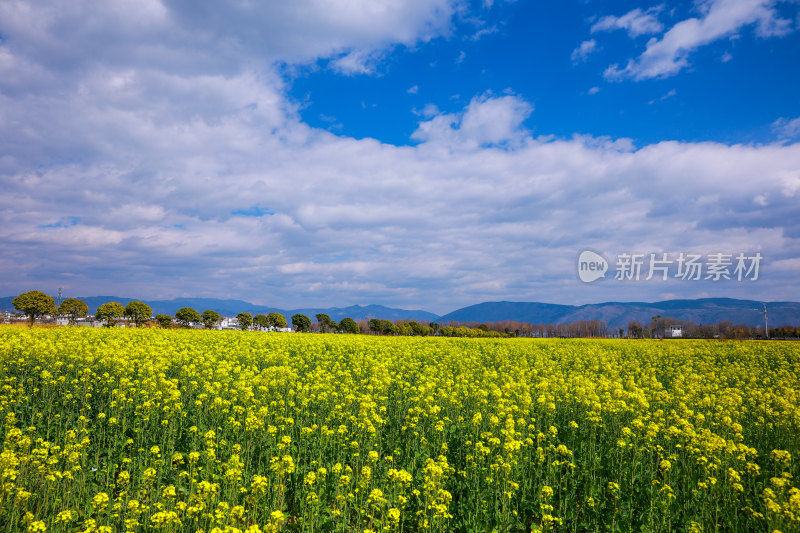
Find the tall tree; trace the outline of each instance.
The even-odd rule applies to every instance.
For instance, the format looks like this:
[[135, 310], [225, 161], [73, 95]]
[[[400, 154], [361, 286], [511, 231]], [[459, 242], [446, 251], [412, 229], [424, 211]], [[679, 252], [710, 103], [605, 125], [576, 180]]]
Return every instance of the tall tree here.
[[190, 327], [191, 323], [199, 323], [201, 320], [201, 316], [194, 308], [185, 307], [178, 310], [175, 314], [175, 319], [182, 327], [186, 328]]
[[268, 314], [268, 322], [270, 327], [277, 329], [282, 328], [286, 328], [287, 324], [286, 318], [282, 314], [275, 312], [273, 312]]
[[253, 324], [261, 328], [265, 329], [269, 327], [269, 321], [267, 316], [263, 314], [257, 314], [253, 319]]
[[360, 329], [357, 323], [350, 317], [347, 317], [342, 319], [339, 323], [339, 330], [345, 333], [357, 334], [360, 333]]
[[125, 316], [126, 316], [133, 320], [137, 327], [139, 327], [152, 317], [152, 310], [150, 306], [140, 301], [130, 301], [125, 308]]
[[73, 298], [68, 298], [61, 303], [58, 307], [57, 314], [68, 318], [70, 324], [74, 325], [78, 318], [87, 316], [89, 311], [88, 306], [86, 303], [79, 299]]
[[45, 315], [54, 315], [56, 310], [54, 298], [38, 290], [34, 290], [21, 294], [15, 298], [12, 302], [15, 308], [27, 316], [29, 320], [29, 327], [33, 326], [37, 317]]
[[204, 326], [208, 329], [212, 328], [221, 321], [221, 317], [219, 313], [215, 311], [211, 310], [204, 310], [201, 315], [201, 320]]
[[640, 322], [633, 320], [635, 321], [629, 321], [627, 325], [628, 336], [634, 338], [642, 338], [643, 328]]
[[311, 321], [309, 317], [303, 314], [299, 314], [292, 315], [292, 324], [295, 330], [299, 332], [305, 332], [309, 330], [311, 326]]
[[101, 305], [97, 310], [95, 315], [97, 320], [106, 320], [106, 327], [113, 327], [125, 313], [125, 309], [119, 302], [108, 302]]
[[382, 331], [382, 333], [389, 335], [394, 335], [398, 333], [398, 329], [396, 325], [388, 320], [382, 319], [380, 320]]
[[320, 313], [315, 315], [321, 332], [328, 332], [332, 325], [332, 321], [328, 314]]
[[173, 317], [169, 315], [165, 314], [157, 314], [154, 319], [157, 321], [161, 328], [168, 329], [172, 327]]
[[252, 324], [253, 320], [252, 315], [247, 312], [238, 313], [237, 318], [239, 320], [239, 324], [240, 330], [245, 331], [249, 329]]

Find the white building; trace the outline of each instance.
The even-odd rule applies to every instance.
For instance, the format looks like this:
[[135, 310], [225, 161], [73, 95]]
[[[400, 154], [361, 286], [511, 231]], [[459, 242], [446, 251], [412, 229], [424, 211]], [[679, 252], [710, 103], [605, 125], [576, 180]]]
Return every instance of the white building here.
[[672, 338], [681, 338], [683, 335], [683, 326], [667, 326], [665, 332], [665, 336]]
[[239, 322], [238, 318], [234, 317], [224, 317], [219, 324], [217, 329], [224, 330], [239, 329]]

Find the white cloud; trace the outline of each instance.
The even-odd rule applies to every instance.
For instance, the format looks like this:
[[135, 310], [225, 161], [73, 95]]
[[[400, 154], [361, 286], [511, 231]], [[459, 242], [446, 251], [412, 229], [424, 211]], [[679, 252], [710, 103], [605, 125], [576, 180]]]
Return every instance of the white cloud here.
[[[580, 301], [583, 287], [571, 284], [571, 272], [559, 268], [560, 260], [589, 245], [602, 250], [758, 249], [773, 260], [800, 254], [800, 221], [795, 206], [799, 180], [791, 171], [800, 165], [800, 145], [755, 147], [665, 142], [634, 149], [629, 144], [588, 137], [543, 142], [519, 132], [519, 118], [496, 130], [486, 130], [486, 118], [519, 107], [519, 103], [483, 97], [475, 99], [462, 113], [438, 116], [422, 126], [443, 117], [451, 131], [425, 130], [431, 135], [417, 147], [395, 147], [367, 139], [358, 141], [295, 125], [271, 135], [243, 117], [191, 141], [170, 139], [170, 130], [154, 129], [156, 143], [181, 146], [172, 166], [137, 177], [143, 163], [123, 154], [111, 166], [58, 165], [26, 175], [4, 175], [0, 239], [6, 252], [1, 262], [7, 277], [0, 286], [10, 293], [23, 265], [31, 264], [27, 273], [44, 283], [63, 283], [64, 261], [70, 262], [72, 294], [109, 291], [146, 296], [171, 296], [176, 286], [191, 293], [218, 295], [221, 288], [247, 300], [260, 293], [278, 306], [377, 301], [424, 306], [443, 311], [480, 300], [503, 298], [561, 300], [569, 293]], [[225, 138], [232, 134], [256, 138], [245, 159], [228, 159], [224, 168], [211, 164], [202, 151], [211, 144], [227, 153]], [[54, 218], [81, 215], [75, 227], [36, 228], [42, 212]], [[232, 217], [229, 213], [256, 205], [269, 206], [270, 214]], [[480, 141], [502, 142], [515, 138], [516, 146], [501, 150]], [[48, 249], [31, 263], [30, 250]], [[768, 208], [753, 198], [771, 198]], [[696, 290], [682, 285], [671, 290]]]
[[411, 87], [405, 91], [409, 94], [418, 94], [419, 90], [419, 89], [418, 85], [415, 85]]
[[607, 16], [603, 17], [591, 27], [591, 32], [610, 31], [621, 29], [626, 30], [631, 37], [636, 37], [642, 35], [659, 33], [663, 30], [663, 26], [658, 19], [658, 15], [663, 9], [663, 4], [646, 10], [638, 8], [632, 10], [624, 15], [618, 17], [614, 16]]
[[588, 94], [593, 95], [594, 95], [600, 92], [600, 87], [594, 86], [588, 90]]
[[429, 103], [424, 106], [422, 110], [413, 109], [413, 113], [424, 118], [429, 119], [441, 113], [439, 109], [435, 104]]
[[445, 145], [458, 148], [480, 146], [514, 145], [519, 143], [527, 132], [520, 126], [533, 110], [532, 106], [520, 98], [512, 95], [497, 97], [485, 95], [473, 98], [463, 112], [439, 115], [419, 124], [418, 128], [412, 135], [412, 139], [425, 142]]
[[593, 39], [584, 41], [573, 51], [571, 55], [571, 59], [573, 63], [577, 63], [585, 61], [591, 53], [597, 50], [597, 42]]
[[475, 32], [469, 39], [473, 41], [478, 41], [485, 36], [494, 34], [499, 32], [497, 26], [488, 27], [482, 28]]
[[786, 139], [792, 139], [800, 137], [800, 117], [792, 119], [784, 118], [780, 118], [773, 122], [772, 125], [773, 132], [781, 138]]
[[348, 52], [330, 62], [330, 65], [333, 70], [341, 74], [348, 75], [373, 74], [383, 55], [383, 51], [356, 49]]
[[142, 2], [129, 1], [97, 4], [88, 0], [54, 0], [32, 3], [21, 0], [9, 0], [0, 4], [0, 32], [22, 54], [47, 67], [62, 71], [66, 68], [87, 67], [99, 61], [116, 65], [162, 67], [174, 72], [201, 71], [227, 72], [248, 63], [270, 64], [275, 60], [300, 63], [327, 57], [337, 58], [334, 65], [343, 69], [368, 69], [368, 51], [377, 52], [398, 44], [409, 46], [448, 33], [457, 4], [457, 0], [412, 0], [401, 2], [389, 0], [300, 0], [289, 2], [268, 2], [149, 0]]
[[663, 101], [676, 95], [677, 93], [676, 89], [672, 89], [660, 97], [649, 101], [647, 104], [652, 105], [657, 102]]
[[704, 0], [698, 4], [701, 16], [680, 21], [669, 29], [661, 38], [651, 38], [646, 45], [646, 49], [638, 58], [630, 60], [625, 67], [621, 68], [616, 64], [609, 67], [604, 74], [607, 79], [614, 80], [629, 78], [636, 80], [670, 77], [689, 65], [689, 56], [694, 50], [724, 37], [731, 36], [746, 26], [755, 25], [757, 34], [761, 37], [779, 36], [791, 31], [791, 20], [781, 18], [774, 6], [774, 0]]

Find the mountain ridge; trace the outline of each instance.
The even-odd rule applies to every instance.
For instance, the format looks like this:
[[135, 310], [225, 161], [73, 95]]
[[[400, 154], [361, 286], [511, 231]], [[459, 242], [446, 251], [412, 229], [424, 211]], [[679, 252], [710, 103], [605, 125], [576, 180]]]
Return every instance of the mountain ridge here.
[[[445, 324], [452, 322], [473, 322], [477, 323], [507, 321], [527, 322], [533, 324], [559, 324], [584, 320], [600, 320], [606, 322], [609, 328], [626, 328], [628, 322], [636, 320], [645, 325], [656, 315], [701, 324], [710, 324], [728, 320], [736, 324], [763, 325], [762, 301], [727, 298], [674, 299], [654, 302], [606, 302], [578, 305], [556, 304], [540, 302], [519, 302], [507, 301], [485, 302], [464, 307], [441, 316], [421, 309], [414, 310], [395, 308], [375, 304], [322, 308], [309, 307], [291, 310], [255, 304], [237, 299], [193, 298], [184, 297], [167, 300], [144, 300], [155, 312], [172, 315], [181, 307], [192, 307], [199, 311], [211, 309], [225, 316], [234, 316], [240, 312], [249, 312], [253, 314], [277, 312], [290, 319], [293, 314], [302, 313], [313, 319], [315, 314], [326, 313], [336, 322], [347, 316], [356, 320], [372, 319], [436, 321]], [[800, 326], [800, 301], [766, 302], [770, 326]], [[80, 297], [89, 307], [91, 313], [99, 306], [109, 301], [116, 301], [124, 305], [135, 299], [115, 296]], [[0, 310], [13, 311], [12, 297], [2, 297], [0, 301]]]
[[[354, 305], [343, 307], [320, 308], [310, 307], [292, 310], [256, 304], [237, 299], [193, 298], [182, 297], [169, 300], [140, 300], [150, 306], [154, 314], [162, 314], [174, 315], [177, 310], [183, 307], [191, 307], [200, 312], [206, 309], [215, 310], [223, 316], [234, 316], [241, 312], [248, 312], [254, 315], [275, 312], [282, 313], [289, 321], [293, 314], [302, 313], [313, 319], [315, 314], [321, 313], [328, 314], [332, 320], [338, 321], [347, 316], [356, 320], [379, 318], [394, 320], [408, 319], [430, 321], [438, 320], [439, 316], [424, 310], [413, 310], [394, 308], [376, 304], [366, 305]], [[118, 302], [124, 306], [136, 298], [102, 296], [76, 297], [87, 304], [90, 313], [94, 313], [99, 306], [110, 301]], [[12, 297], [1, 297], [0, 302], [0, 310], [13, 311]]]
[[[753, 326], [763, 325], [762, 301], [728, 298], [669, 299], [656, 302], [605, 302], [578, 306], [525, 302], [485, 302], [457, 310], [440, 317], [442, 324], [450, 321], [465, 322], [496, 322], [508, 320], [536, 324], [558, 324], [586, 320], [602, 320], [611, 328], [626, 328], [628, 323], [635, 320], [644, 324], [650, 322], [655, 315], [685, 321], [691, 321], [697, 324], [710, 324], [728, 320], [738, 324]], [[773, 326], [800, 326], [800, 302], [784, 301], [780, 302], [766, 302], [769, 322]], [[530, 312], [534, 304], [535, 312]]]

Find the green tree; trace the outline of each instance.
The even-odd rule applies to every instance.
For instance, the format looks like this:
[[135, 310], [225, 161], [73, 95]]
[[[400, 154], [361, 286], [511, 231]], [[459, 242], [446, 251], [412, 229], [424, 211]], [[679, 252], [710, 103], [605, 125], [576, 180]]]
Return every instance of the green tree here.
[[221, 317], [219, 313], [215, 311], [211, 310], [204, 310], [201, 315], [201, 320], [204, 326], [208, 329], [212, 328], [221, 321]]
[[281, 328], [287, 328], [287, 323], [286, 319], [281, 313], [273, 312], [268, 314], [268, 320], [269, 326], [276, 329]]
[[89, 310], [87, 304], [81, 300], [73, 298], [68, 298], [61, 303], [58, 307], [57, 314], [68, 318], [70, 324], [74, 325], [79, 317], [87, 317]]
[[247, 312], [238, 313], [237, 318], [239, 320], [239, 324], [240, 330], [245, 331], [249, 329], [253, 322], [253, 319], [251, 314]]
[[155, 320], [159, 323], [160, 327], [167, 329], [171, 328], [172, 326], [173, 317], [169, 315], [165, 314], [159, 314], [155, 316]]
[[119, 302], [108, 302], [101, 305], [97, 310], [95, 316], [97, 320], [106, 320], [106, 327], [113, 327], [125, 313], [125, 308]]
[[293, 328], [299, 332], [306, 332], [310, 329], [311, 325], [311, 321], [309, 317], [305, 315], [301, 314], [296, 314], [291, 317]]
[[320, 313], [315, 315], [320, 328], [320, 332], [326, 332], [330, 330], [333, 324], [328, 314]]
[[12, 302], [15, 308], [27, 316], [29, 320], [29, 328], [34, 325], [36, 318], [45, 315], [55, 315], [56, 309], [54, 300], [51, 296], [36, 290], [21, 294], [15, 298]]
[[629, 321], [627, 325], [628, 336], [634, 338], [642, 338], [643, 334], [643, 328], [640, 322], [633, 320], [635, 321]]
[[376, 318], [375, 318], [368, 320], [368, 325], [370, 330], [374, 333], [379, 334], [382, 332], [382, 325], [380, 320]]
[[339, 324], [339, 330], [345, 333], [357, 334], [360, 333], [360, 329], [357, 323], [350, 317], [346, 317], [341, 320]]
[[175, 318], [180, 325], [185, 328], [189, 328], [191, 323], [199, 323], [201, 320], [201, 316], [194, 308], [185, 307], [178, 310], [175, 314]]
[[417, 335], [418, 336], [423, 334], [423, 326], [417, 322], [415, 321], [410, 321], [407, 323], [411, 330], [413, 335]]
[[263, 314], [259, 314], [252, 318], [253, 324], [261, 328], [265, 329], [269, 327], [269, 322], [267, 316]]
[[130, 301], [125, 308], [125, 316], [129, 317], [139, 327], [152, 317], [152, 310], [150, 306], [140, 301]]

